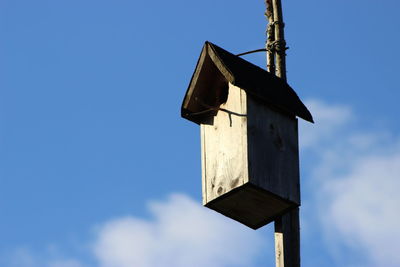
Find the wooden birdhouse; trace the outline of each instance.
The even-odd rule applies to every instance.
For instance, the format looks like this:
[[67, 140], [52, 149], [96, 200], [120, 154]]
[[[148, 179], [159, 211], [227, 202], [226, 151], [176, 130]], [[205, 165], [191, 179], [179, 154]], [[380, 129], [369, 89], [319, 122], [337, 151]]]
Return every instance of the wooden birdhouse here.
[[207, 41], [202, 51], [182, 104], [181, 116], [201, 126], [202, 179], [203, 205], [255, 229], [268, 223], [291, 209], [300, 206], [298, 127], [296, 116], [313, 123], [312, 116], [295, 92], [286, 82], [241, 58]]

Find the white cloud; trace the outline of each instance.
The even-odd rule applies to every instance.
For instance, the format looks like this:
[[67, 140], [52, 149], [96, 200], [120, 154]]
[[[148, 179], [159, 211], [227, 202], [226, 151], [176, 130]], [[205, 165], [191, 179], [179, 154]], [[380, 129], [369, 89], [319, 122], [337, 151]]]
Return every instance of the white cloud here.
[[344, 176], [334, 180], [326, 181], [324, 192], [328, 193], [327, 197], [331, 198], [330, 202], [325, 211], [328, 215], [326, 222], [330, 229], [335, 231], [340, 234], [337, 238], [344, 241], [349, 245], [356, 248], [363, 248], [367, 250], [369, 256], [373, 262], [372, 266], [400, 266], [400, 242], [400, 227], [399, 229], [400, 217], [398, 211], [400, 200], [400, 195], [398, 191], [400, 187], [400, 154], [375, 157], [366, 157], [360, 160], [354, 167], [351, 172]]
[[206, 266], [210, 267], [235, 266], [250, 266], [255, 255], [259, 253], [262, 248], [262, 241], [258, 233], [234, 222], [226, 219], [215, 213], [204, 208], [186, 196], [177, 194], [169, 197], [167, 201], [161, 202], [152, 202], [149, 206], [154, 218], [150, 220], [143, 220], [132, 217], [121, 218], [110, 221], [99, 227], [97, 240], [94, 245], [94, 251], [101, 267], [128, 267], [132, 266], [151, 267], [163, 267], [171, 266], [178, 267], [183, 266], [199, 267]]
[[[317, 203], [315, 208], [318, 212], [323, 231], [330, 246], [345, 246], [351, 251], [361, 251], [366, 264], [377, 267], [383, 267], [400, 266], [400, 227], [400, 215], [397, 211], [400, 200], [400, 194], [396, 192], [400, 185], [400, 149], [397, 139], [389, 134], [381, 131], [371, 130], [367, 132], [357, 132], [348, 125], [357, 118], [348, 106], [331, 106], [314, 100], [309, 105], [317, 123], [311, 127], [303, 127], [303, 133], [306, 138], [300, 139], [305, 142], [305, 148], [312, 152], [319, 162], [314, 162], [314, 166], [311, 171], [315, 195], [313, 203]], [[335, 255], [343, 266], [351, 266], [345, 262], [350, 256], [342, 254]]]
[[[98, 263], [94, 266], [107, 267], [131, 267], [135, 266], [146, 267], [198, 267], [251, 266], [257, 255], [265, 249], [265, 242], [259, 233], [203, 207], [197, 202], [182, 194], [173, 194], [163, 201], [154, 201], [149, 203], [149, 210], [153, 217], [147, 220], [131, 216], [111, 220], [95, 227], [95, 234], [94, 239], [90, 246], [89, 253], [86, 257], [92, 259]], [[91, 265], [85, 264], [83, 259], [78, 260], [65, 258], [60, 250], [51, 245], [42, 253], [25, 248], [17, 249], [12, 253], [8, 253], [7, 258], [0, 257], [0, 265], [8, 267], [82, 267]]]
[[353, 118], [353, 114], [350, 108], [346, 106], [342, 105], [330, 105], [315, 99], [304, 102], [309, 109], [313, 115], [315, 124], [305, 123], [300, 123], [301, 144], [301, 148], [305, 148], [314, 147], [320, 145], [324, 141], [330, 140], [344, 124], [345, 125], [350, 122]]

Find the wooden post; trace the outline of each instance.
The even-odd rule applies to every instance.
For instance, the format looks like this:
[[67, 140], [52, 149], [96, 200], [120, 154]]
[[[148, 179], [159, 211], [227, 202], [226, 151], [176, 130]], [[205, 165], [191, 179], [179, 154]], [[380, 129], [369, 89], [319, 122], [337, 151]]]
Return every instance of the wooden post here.
[[273, 46], [274, 44], [275, 36], [274, 21], [272, 0], [265, 0], [265, 1], [267, 8], [265, 14], [268, 20], [268, 24], [266, 32], [267, 34], [266, 51], [267, 49], [267, 71], [271, 73], [275, 73], [275, 59]]
[[287, 80], [286, 73], [286, 43], [284, 37], [284, 25], [282, 11], [281, 0], [272, 0], [273, 10], [273, 16], [274, 20], [273, 23], [275, 27], [275, 36], [274, 47], [276, 59], [276, 75], [286, 81]]
[[[282, 216], [275, 221], [275, 243], [276, 267], [300, 267], [300, 234], [299, 211], [299, 207]], [[267, 41], [267, 68], [272, 74], [275, 70], [275, 75], [287, 81], [286, 70], [286, 43], [284, 37], [284, 26], [281, 0], [266, 0], [267, 8], [266, 14], [269, 24], [267, 32], [268, 36]]]
[[300, 238], [299, 215], [299, 208], [296, 208], [275, 221], [275, 235], [276, 263], [276, 267], [300, 267]]

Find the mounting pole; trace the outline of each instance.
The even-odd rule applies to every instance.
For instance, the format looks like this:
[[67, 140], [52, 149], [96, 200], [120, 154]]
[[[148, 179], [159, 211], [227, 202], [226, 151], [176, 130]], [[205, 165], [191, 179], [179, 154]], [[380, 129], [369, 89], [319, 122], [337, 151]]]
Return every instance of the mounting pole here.
[[279, 218], [275, 221], [275, 243], [276, 263], [276, 267], [300, 267], [300, 235], [299, 212], [299, 208], [297, 208], [291, 211], [290, 211]]
[[274, 48], [275, 34], [274, 21], [272, 0], [265, 0], [266, 5], [267, 9], [266, 10], [265, 15], [268, 20], [268, 24], [266, 32], [267, 38], [266, 46], [267, 54], [267, 71], [271, 73], [275, 73], [275, 63]]
[[[275, 220], [275, 243], [276, 267], [300, 267], [300, 234], [299, 211], [299, 207], [283, 215], [279, 218]], [[266, 13], [269, 23], [267, 30], [267, 36], [268, 34], [266, 49], [267, 47], [267, 70], [286, 81], [287, 80], [286, 71], [286, 43], [284, 37], [284, 26], [281, 0], [265, 0], [267, 7]]]
[[287, 80], [286, 73], [286, 42], [284, 38], [284, 24], [283, 20], [281, 0], [272, 0], [273, 12], [273, 26], [275, 26], [274, 34], [275, 32], [274, 48], [276, 60], [276, 75], [286, 81]]

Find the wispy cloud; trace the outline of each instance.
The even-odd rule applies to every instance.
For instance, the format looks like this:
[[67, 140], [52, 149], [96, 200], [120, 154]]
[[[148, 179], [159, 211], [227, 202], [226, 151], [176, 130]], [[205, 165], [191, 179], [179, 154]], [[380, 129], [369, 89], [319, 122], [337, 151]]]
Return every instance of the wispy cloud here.
[[398, 252], [400, 251], [400, 230], [399, 226], [400, 220], [400, 216], [398, 213], [400, 201], [400, 194], [397, 192], [400, 187], [400, 153], [396, 154], [383, 156], [365, 156], [359, 159], [350, 172], [342, 176], [335, 179], [330, 179], [324, 183], [324, 192], [329, 200], [324, 210], [324, 223], [329, 232], [334, 231], [340, 235], [330, 235], [337, 242], [344, 242], [348, 245], [356, 249], [364, 249], [367, 256], [372, 262], [371, 266], [400, 266], [400, 256]]
[[[134, 266], [147, 267], [185, 267], [189, 266], [194, 267], [252, 266], [257, 257], [265, 248], [265, 241], [259, 233], [203, 207], [198, 202], [183, 194], [172, 194], [167, 199], [149, 202], [148, 208], [152, 218], [146, 219], [132, 216], [116, 218], [95, 226], [93, 242], [86, 241], [89, 248], [87, 258], [91, 258], [96, 263], [94, 266], [109, 267], [130, 267]], [[58, 251], [54, 254], [54, 248], [48, 253], [40, 253], [27, 249], [18, 249], [6, 260], [0, 261], [1, 266], [12, 267], [81, 267], [92, 266], [82, 260], [70, 259], [63, 259]]]
[[311, 111], [314, 117], [316, 124], [304, 123], [300, 123], [301, 143], [301, 148], [306, 149], [317, 146], [324, 142], [331, 140], [338, 132], [343, 130], [341, 127], [351, 121], [355, 117], [350, 107], [343, 105], [328, 105], [321, 101], [316, 99], [313, 99], [306, 101], [306, 105]]
[[350, 124], [356, 120], [356, 116], [349, 107], [328, 105], [320, 101], [313, 100], [308, 104], [316, 119], [317, 123], [314, 128], [310, 127], [303, 127], [306, 147], [318, 159], [311, 170], [313, 187], [319, 189], [312, 192], [313, 203], [317, 203], [315, 209], [318, 213], [321, 228], [327, 239], [327, 246], [346, 247], [348, 253], [336, 253], [335, 256], [342, 266], [349, 266], [349, 251], [356, 252], [365, 260], [362, 266], [400, 266], [400, 241], [400, 227], [400, 216], [396, 211], [400, 201], [400, 194], [396, 193], [400, 185], [400, 150], [398, 138], [387, 133], [373, 129], [361, 131], [353, 128]]
[[234, 222], [229, 221], [217, 214], [206, 209], [185, 195], [177, 194], [170, 196], [165, 202], [151, 202], [149, 208], [153, 216], [152, 220], [144, 220], [133, 217], [120, 218], [110, 221], [99, 227], [97, 238], [94, 245], [95, 254], [101, 267], [121, 267], [140, 266], [144, 267], [173, 266], [177, 267], [191, 266], [195, 267], [208, 266], [250, 266], [254, 258], [262, 248], [262, 240], [258, 233]]

